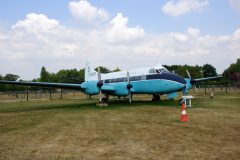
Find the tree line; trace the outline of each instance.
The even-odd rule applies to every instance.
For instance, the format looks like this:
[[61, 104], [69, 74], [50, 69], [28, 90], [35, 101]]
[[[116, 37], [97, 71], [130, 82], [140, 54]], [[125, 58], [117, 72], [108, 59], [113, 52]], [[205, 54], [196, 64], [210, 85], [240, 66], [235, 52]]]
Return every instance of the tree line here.
[[[85, 80], [84, 79], [84, 75], [85, 73], [84, 69], [64, 69], [60, 70], [56, 73], [51, 73], [43, 66], [41, 69], [40, 73], [40, 77], [31, 81], [38, 82], [44, 82], [65, 83], [80, 83]], [[162, 65], [166, 68], [170, 71], [170, 72], [175, 73], [183, 77], [188, 77], [186, 70], [188, 70], [192, 78], [199, 78], [216, 76], [217, 74], [216, 69], [213, 65], [209, 64], [206, 64], [202, 66], [197, 65], [193, 66], [189, 65]], [[220, 81], [212, 81], [208, 83], [213, 83], [217, 84], [221, 83], [238, 82], [239, 84], [240, 78], [240, 58], [238, 58], [236, 63], [231, 64], [226, 70], [222, 73], [223, 77]], [[26, 88], [25, 86], [9, 85], [0, 85], [0, 91], [21, 90], [25, 90]], [[4, 76], [0, 75], [0, 80], [16, 81], [16, 80], [20, 78], [20, 76], [13, 74], [7, 74]], [[122, 69], [118, 68], [112, 70], [106, 67], [102, 66], [99, 66], [95, 68], [96, 72], [100, 67], [100, 72], [103, 73], [107, 73], [121, 71], [121, 70]], [[30, 89], [34, 90], [39, 89], [38, 87], [30, 87]]]

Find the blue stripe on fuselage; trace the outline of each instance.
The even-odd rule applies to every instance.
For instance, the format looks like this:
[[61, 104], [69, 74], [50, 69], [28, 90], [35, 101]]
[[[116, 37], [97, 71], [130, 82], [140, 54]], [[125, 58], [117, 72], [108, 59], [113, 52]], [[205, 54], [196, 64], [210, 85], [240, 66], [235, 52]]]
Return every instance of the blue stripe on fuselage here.
[[[134, 81], [151, 80], [163, 79], [177, 82], [185, 85], [186, 83], [185, 79], [175, 74], [169, 73], [164, 73], [160, 74], [153, 74], [149, 75], [139, 76], [130, 77], [130, 81], [132, 82]], [[100, 82], [109, 83], [126, 82], [127, 78], [125, 76], [124, 78], [120, 78], [112, 79], [103, 80]], [[143, 78], [145, 79], [142, 79]]]
[[186, 81], [181, 77], [175, 74], [169, 73], [161, 73], [163, 74], [158, 74], [148, 75], [146, 76], [146, 80], [159, 79], [163, 79], [177, 82], [182, 84], [186, 84]]

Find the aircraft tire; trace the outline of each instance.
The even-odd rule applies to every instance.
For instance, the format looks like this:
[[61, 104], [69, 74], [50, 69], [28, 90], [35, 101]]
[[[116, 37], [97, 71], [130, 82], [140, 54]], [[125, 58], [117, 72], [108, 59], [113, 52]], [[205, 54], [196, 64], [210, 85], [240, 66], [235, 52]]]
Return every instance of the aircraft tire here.
[[152, 102], [153, 101], [160, 101], [161, 99], [160, 100], [160, 95], [157, 94], [153, 94]]

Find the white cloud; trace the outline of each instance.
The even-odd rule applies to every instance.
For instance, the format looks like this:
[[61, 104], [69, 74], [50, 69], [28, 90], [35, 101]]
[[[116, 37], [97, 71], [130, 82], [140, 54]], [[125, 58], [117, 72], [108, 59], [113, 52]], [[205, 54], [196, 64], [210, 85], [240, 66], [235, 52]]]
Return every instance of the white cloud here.
[[109, 23], [109, 27], [105, 30], [104, 34], [105, 34], [108, 41], [110, 42], [114, 42], [130, 40], [137, 39], [143, 36], [144, 36], [144, 30], [140, 27], [138, 26], [131, 28], [127, 26], [128, 24], [128, 19], [127, 17], [123, 17], [122, 13], [118, 13]]
[[231, 7], [237, 11], [240, 12], [240, 0], [229, 0], [230, 2]]
[[196, 28], [189, 27], [187, 31], [187, 32], [190, 36], [195, 37], [199, 36], [200, 32], [200, 30]]
[[233, 39], [236, 40], [240, 40], [240, 28], [236, 30], [233, 34]]
[[103, 22], [108, 20], [109, 18], [109, 13], [105, 10], [101, 8], [98, 8], [93, 6], [86, 0], [80, 0], [79, 2], [73, 1], [69, 3], [69, 8], [70, 12], [76, 20], [77, 20], [81, 23], [91, 24], [95, 24], [97, 22]]
[[59, 27], [59, 23], [58, 21], [54, 19], [50, 19], [46, 16], [42, 14], [31, 13], [26, 16], [26, 19], [18, 21], [15, 25], [12, 26], [12, 29], [15, 30], [24, 30], [29, 33], [47, 32], [51, 31], [51, 33], [54, 29], [58, 29]]
[[173, 16], [177, 16], [182, 15], [189, 12], [194, 11], [201, 11], [203, 8], [204, 7], [208, 5], [208, 0], [171, 0], [162, 6], [162, 10], [165, 14]]

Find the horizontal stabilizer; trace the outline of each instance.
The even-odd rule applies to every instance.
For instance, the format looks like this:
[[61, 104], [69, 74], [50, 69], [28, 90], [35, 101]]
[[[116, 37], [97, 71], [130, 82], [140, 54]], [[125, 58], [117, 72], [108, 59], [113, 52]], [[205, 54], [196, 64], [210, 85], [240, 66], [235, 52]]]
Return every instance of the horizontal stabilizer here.
[[56, 83], [40, 82], [26, 82], [12, 81], [8, 81], [0, 80], [0, 84], [7, 84], [20, 85], [31, 86], [46, 87], [57, 88], [72, 89], [83, 90], [83, 87], [82, 89], [80, 84], [61, 83]]

